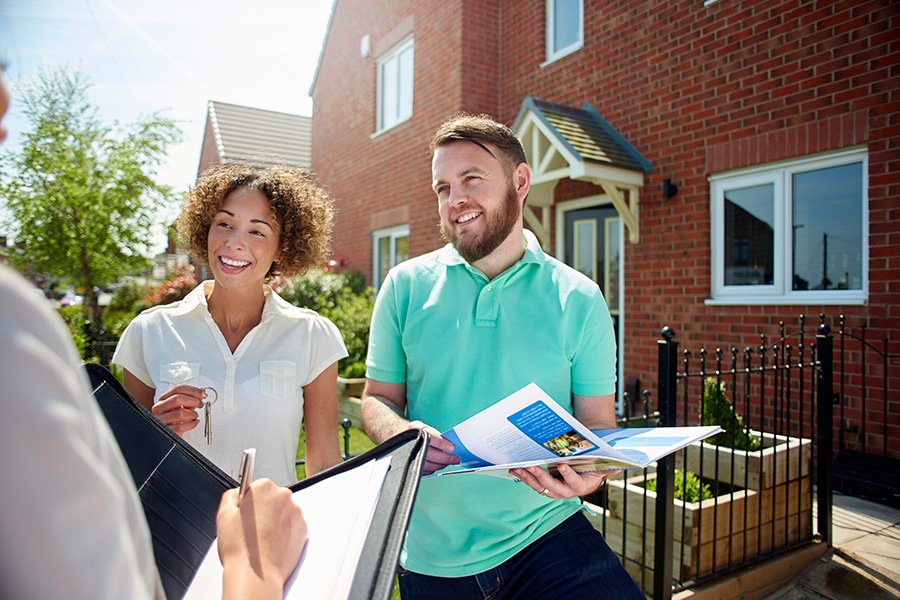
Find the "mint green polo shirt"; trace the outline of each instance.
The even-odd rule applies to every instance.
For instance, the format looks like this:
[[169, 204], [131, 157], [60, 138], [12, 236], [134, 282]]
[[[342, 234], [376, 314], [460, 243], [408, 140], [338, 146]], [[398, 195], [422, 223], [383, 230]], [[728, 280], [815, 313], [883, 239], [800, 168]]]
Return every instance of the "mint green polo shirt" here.
[[[573, 412], [572, 395], [606, 395], [615, 391], [616, 345], [609, 311], [596, 283], [553, 257], [544, 254], [532, 232], [525, 231], [527, 246], [523, 258], [492, 280], [464, 261], [451, 245], [405, 262], [391, 269], [378, 293], [373, 316], [367, 360], [367, 376], [377, 381], [406, 384], [408, 417], [444, 431], [533, 381], [569, 412]], [[480, 474], [423, 479], [420, 483], [400, 563], [412, 572], [445, 577], [458, 577], [478, 573], [497, 566], [579, 510], [577, 498], [559, 502], [540, 495], [521, 482]]]

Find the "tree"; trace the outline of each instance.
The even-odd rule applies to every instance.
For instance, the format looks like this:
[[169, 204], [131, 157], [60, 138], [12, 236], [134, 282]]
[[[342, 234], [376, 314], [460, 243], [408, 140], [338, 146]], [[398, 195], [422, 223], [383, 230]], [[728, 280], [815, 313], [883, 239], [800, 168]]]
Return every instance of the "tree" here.
[[84, 290], [84, 306], [97, 332], [101, 322], [94, 286], [103, 286], [147, 267], [151, 230], [157, 211], [173, 197], [171, 187], [155, 183], [156, 169], [164, 158], [167, 146], [180, 140], [182, 134], [173, 122], [155, 114], [117, 131], [100, 123], [85, 94], [89, 86], [82, 74], [59, 70], [42, 70], [32, 84], [26, 85], [18, 97], [31, 126], [18, 153], [7, 150], [0, 158], [0, 200], [9, 214], [8, 230], [16, 244], [10, 258], [20, 270], [32, 269], [50, 276], [66, 278]]

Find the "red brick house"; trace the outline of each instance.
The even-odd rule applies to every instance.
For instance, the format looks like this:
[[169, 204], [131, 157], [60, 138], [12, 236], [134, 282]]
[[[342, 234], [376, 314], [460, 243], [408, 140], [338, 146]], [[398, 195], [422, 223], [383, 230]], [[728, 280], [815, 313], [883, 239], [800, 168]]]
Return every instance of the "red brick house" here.
[[[648, 386], [655, 382], [657, 337], [665, 324], [693, 345], [758, 344], [761, 330], [776, 334], [779, 321], [803, 314], [845, 315], [851, 327], [866, 322], [870, 339], [900, 341], [900, 45], [900, 5], [890, 2], [831, 2], [707, 0], [652, 2], [573, 0], [468, 0], [445, 2], [386, 0], [336, 0], [313, 87], [313, 170], [338, 200], [334, 258], [377, 284], [390, 264], [440, 246], [427, 143], [438, 123], [457, 112], [488, 113], [511, 126], [523, 140], [535, 176], [525, 220], [548, 251], [596, 278], [618, 320], [621, 382], [632, 376]], [[900, 375], [887, 373], [891, 455], [900, 457]], [[846, 421], [883, 420], [879, 403], [862, 412], [858, 403], [847, 405]], [[879, 428], [873, 428], [872, 442], [883, 443]]]

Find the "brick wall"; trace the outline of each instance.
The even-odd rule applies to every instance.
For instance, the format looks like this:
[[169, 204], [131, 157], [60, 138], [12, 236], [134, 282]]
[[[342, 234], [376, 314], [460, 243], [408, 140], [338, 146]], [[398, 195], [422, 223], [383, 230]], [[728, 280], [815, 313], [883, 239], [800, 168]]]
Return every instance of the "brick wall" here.
[[211, 124], [207, 117], [199, 162], [198, 171], [198, 175], [211, 166], [220, 162], [220, 158], [216, 146]]
[[[656, 340], [662, 326], [669, 325], [691, 347], [758, 343], [759, 333], [777, 334], [779, 320], [793, 321], [797, 314], [844, 316], [853, 328], [867, 321], [870, 336], [892, 338], [894, 354], [900, 352], [900, 304], [895, 299], [900, 283], [900, 30], [900, 5], [889, 2], [722, 1], [705, 8], [701, 2], [585, 2], [585, 48], [544, 67], [544, 4], [507, 1], [502, 4], [503, 56], [499, 117], [512, 123], [526, 95], [579, 107], [588, 101], [654, 165], [640, 196], [640, 243], [626, 247], [625, 370], [645, 382], [656, 382]], [[865, 306], [711, 306], [704, 303], [710, 294], [709, 174], [861, 145], [869, 150], [869, 303]], [[559, 184], [556, 201], [597, 192], [583, 183]], [[668, 176], [679, 186], [678, 196], [664, 202], [660, 184]], [[881, 400], [867, 404], [866, 417], [882, 419], [873, 414]], [[900, 376], [890, 373], [888, 391], [897, 390]], [[896, 401], [890, 423], [900, 428]], [[849, 409], [857, 420], [863, 415], [858, 403]]]
[[[335, 222], [334, 257], [371, 278], [371, 230], [404, 222], [388, 222], [397, 217], [393, 207], [407, 205], [411, 255], [422, 254], [440, 246], [436, 198], [431, 190], [429, 139], [440, 122], [462, 110], [494, 113], [498, 102], [496, 95], [498, 3], [473, 0], [442, 3], [387, 0], [338, 0], [313, 91], [313, 170], [336, 198], [339, 209]], [[415, 34], [413, 112], [411, 119], [376, 135], [376, 61], [381, 53], [410, 33]], [[360, 58], [360, 39], [368, 33], [373, 51], [369, 58]], [[491, 69], [475, 69], [473, 57], [490, 58]], [[478, 74], [467, 78], [467, 85], [463, 94], [463, 65], [470, 65]]]
[[[584, 48], [545, 66], [545, 2], [512, 0], [447, 2], [339, 0], [314, 89], [313, 168], [340, 201], [334, 254], [358, 270], [371, 271], [370, 227], [399, 205], [408, 205], [412, 255], [439, 245], [427, 149], [428, 137], [443, 118], [460, 110], [491, 113], [511, 125], [527, 95], [579, 107], [588, 101], [654, 165], [641, 192], [639, 244], [627, 244], [625, 258], [625, 376], [638, 376], [644, 385], [656, 384], [656, 340], [663, 325], [673, 326], [679, 340], [691, 347], [758, 344], [759, 334], [777, 335], [779, 320], [793, 321], [797, 315], [844, 314], [850, 328], [866, 321], [870, 337], [893, 339], [893, 353], [900, 348], [900, 176], [900, 4], [889, 2], [720, 1], [705, 8], [700, 0], [642, 2], [585, 0]], [[709, 174], [864, 144], [869, 151], [869, 302], [863, 306], [707, 306], [710, 290]], [[368, 32], [374, 48], [401, 23], [410, 24], [416, 35], [413, 119], [375, 137], [375, 57], [359, 58], [359, 39]], [[599, 193], [596, 187], [565, 180], [558, 185], [556, 201]], [[900, 456], [900, 410], [894, 390], [890, 420], [894, 454]], [[663, 201], [660, 185], [669, 177], [680, 187], [677, 196]], [[877, 416], [857, 403], [847, 409], [856, 418]], [[888, 373], [888, 390], [899, 389], [900, 374]]]

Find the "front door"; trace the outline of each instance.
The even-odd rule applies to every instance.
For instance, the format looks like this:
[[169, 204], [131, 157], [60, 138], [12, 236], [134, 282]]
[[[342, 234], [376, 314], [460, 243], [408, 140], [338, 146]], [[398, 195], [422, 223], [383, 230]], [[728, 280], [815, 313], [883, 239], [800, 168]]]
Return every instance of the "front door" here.
[[594, 280], [600, 287], [609, 308], [613, 323], [617, 343], [622, 344], [619, 335], [619, 277], [621, 265], [620, 249], [621, 221], [615, 208], [609, 205], [572, 210], [565, 212], [565, 251], [564, 262]]

